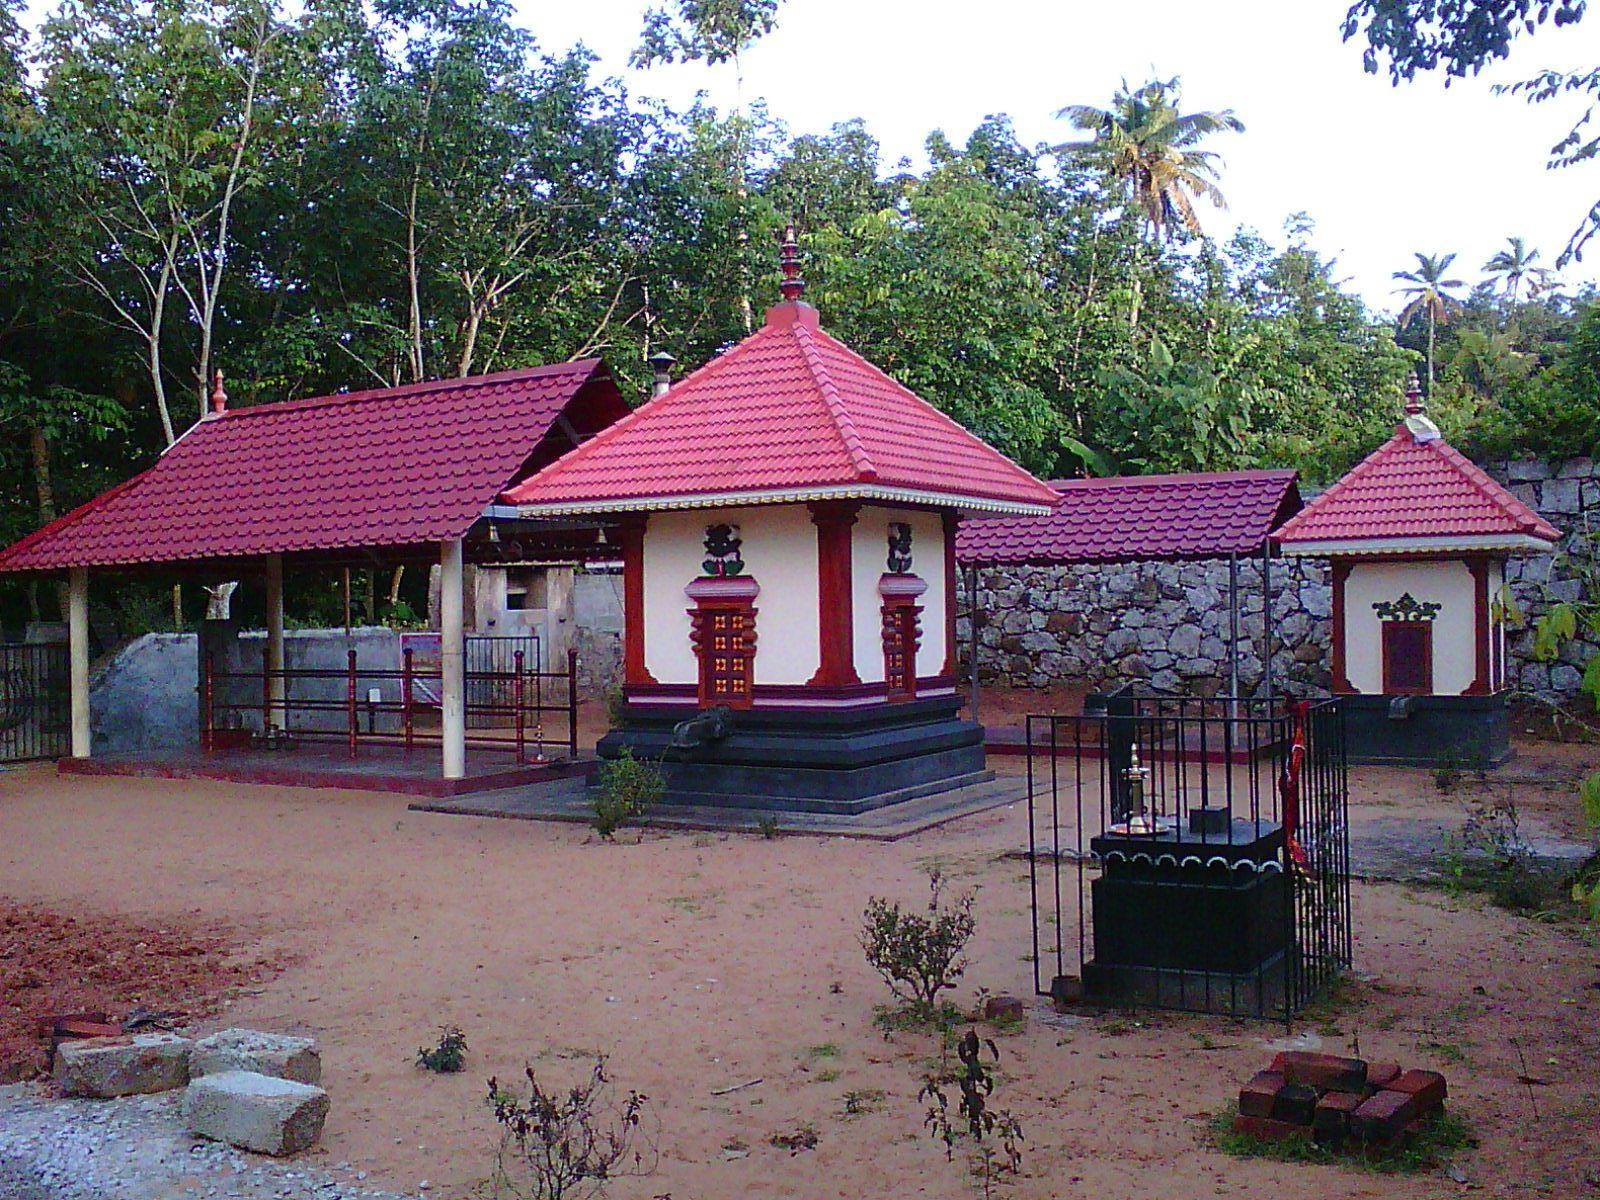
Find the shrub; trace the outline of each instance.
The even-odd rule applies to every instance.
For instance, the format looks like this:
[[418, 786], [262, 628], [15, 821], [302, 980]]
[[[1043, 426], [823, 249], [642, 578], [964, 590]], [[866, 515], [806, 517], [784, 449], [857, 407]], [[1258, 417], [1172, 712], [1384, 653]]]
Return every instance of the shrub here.
[[[980, 1038], [971, 1028], [955, 1045], [959, 1066], [952, 1070], [942, 1057], [940, 1072], [927, 1076], [918, 1098], [930, 1102], [924, 1122], [936, 1139], [944, 1144], [948, 1159], [953, 1159], [956, 1142], [965, 1133], [975, 1144], [968, 1161], [971, 1176], [985, 1198], [991, 1197], [1004, 1176], [1016, 1177], [1020, 1171], [1024, 1136], [1019, 1121], [1008, 1111], [991, 1107], [989, 1101], [997, 1085], [992, 1064], [998, 1063], [999, 1053], [994, 1041]], [[954, 1119], [950, 1112], [947, 1090], [953, 1084], [960, 1094]], [[984, 1061], [984, 1050], [988, 1050], [989, 1062]]]
[[616, 831], [628, 823], [642, 819], [665, 792], [665, 782], [660, 770], [652, 763], [635, 759], [629, 749], [625, 748], [620, 755], [601, 766], [598, 792], [593, 801], [593, 826], [602, 839], [612, 840]]
[[420, 1068], [439, 1073], [457, 1073], [463, 1069], [467, 1041], [462, 1030], [453, 1024], [441, 1027], [439, 1040], [435, 1046], [418, 1048], [417, 1063]]
[[936, 870], [929, 873], [930, 895], [925, 911], [906, 911], [880, 897], [872, 897], [866, 907], [860, 941], [870, 965], [879, 972], [893, 993], [925, 1020], [938, 1012], [939, 993], [953, 988], [965, 969], [964, 948], [976, 929], [972, 910], [974, 894], [967, 891], [947, 905], [943, 899], [943, 875]]
[[618, 1100], [606, 1072], [606, 1058], [598, 1055], [587, 1080], [567, 1089], [545, 1089], [530, 1066], [524, 1069], [528, 1089], [525, 1098], [502, 1088], [495, 1077], [488, 1080], [488, 1101], [501, 1132], [494, 1179], [495, 1195], [527, 1200], [563, 1200], [568, 1197], [592, 1197], [602, 1194], [609, 1181], [625, 1176], [644, 1176], [653, 1172], [657, 1154], [643, 1128], [649, 1099], [633, 1090]]

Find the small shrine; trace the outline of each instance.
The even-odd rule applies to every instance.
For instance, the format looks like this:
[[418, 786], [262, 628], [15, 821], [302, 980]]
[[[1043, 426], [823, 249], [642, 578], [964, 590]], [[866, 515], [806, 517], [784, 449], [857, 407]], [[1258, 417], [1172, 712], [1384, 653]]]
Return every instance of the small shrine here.
[[1414, 376], [1407, 394], [1405, 416], [1395, 435], [1278, 529], [1273, 539], [1285, 555], [1330, 558], [1332, 565], [1332, 691], [1346, 698], [1347, 746], [1353, 761], [1435, 765], [1448, 756], [1465, 765], [1492, 765], [1509, 757], [1505, 563], [1511, 555], [1545, 552], [1560, 538], [1560, 532], [1446, 442], [1427, 414]]
[[619, 724], [598, 745], [603, 759], [627, 750], [662, 764], [672, 801], [851, 813], [983, 779], [982, 730], [958, 715], [955, 533], [962, 514], [1043, 514], [1059, 500], [1055, 492], [824, 331], [804, 294], [792, 226], [784, 238], [782, 297], [756, 332], [501, 497], [523, 519], [613, 521], [623, 563], [624, 698]]

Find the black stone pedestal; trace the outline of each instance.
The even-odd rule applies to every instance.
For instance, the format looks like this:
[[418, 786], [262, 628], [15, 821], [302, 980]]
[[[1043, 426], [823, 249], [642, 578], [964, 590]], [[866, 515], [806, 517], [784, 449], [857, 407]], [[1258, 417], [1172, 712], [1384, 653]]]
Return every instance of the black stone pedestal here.
[[1175, 831], [1151, 837], [1104, 834], [1090, 842], [1103, 871], [1091, 884], [1094, 957], [1083, 965], [1084, 997], [1097, 1002], [1138, 1003], [1212, 1011], [1266, 1010], [1281, 1002], [1284, 955], [1289, 943], [1288, 883], [1280, 867], [1284, 839], [1281, 827], [1273, 823], [1237, 821], [1215, 833]]
[[1469, 769], [1496, 766], [1510, 758], [1508, 696], [1502, 694], [1491, 696], [1418, 696], [1342, 695], [1347, 759], [1354, 763], [1435, 767], [1447, 764]]
[[627, 704], [620, 724], [599, 741], [596, 752], [603, 761], [630, 749], [635, 757], [658, 763], [667, 780], [666, 804], [701, 805], [849, 815], [991, 779], [985, 768], [982, 727], [959, 717], [960, 699], [952, 695], [840, 709], [750, 709], [734, 713], [732, 734], [686, 752], [670, 749], [674, 725], [696, 714], [683, 706]]

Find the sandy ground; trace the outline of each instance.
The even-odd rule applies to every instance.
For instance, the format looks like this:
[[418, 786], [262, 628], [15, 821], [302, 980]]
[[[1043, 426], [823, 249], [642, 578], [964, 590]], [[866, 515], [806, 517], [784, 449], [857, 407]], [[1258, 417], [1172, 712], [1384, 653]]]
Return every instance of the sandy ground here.
[[[1026, 865], [1003, 855], [1026, 840], [1022, 806], [990, 812], [893, 844], [830, 839], [651, 833], [604, 845], [577, 827], [407, 812], [402, 797], [190, 782], [62, 778], [41, 767], [0, 773], [0, 896], [69, 913], [229, 929], [245, 953], [291, 960], [277, 978], [247, 989], [201, 1032], [234, 1022], [319, 1036], [334, 1109], [315, 1162], [347, 1161], [400, 1191], [430, 1180], [432, 1196], [472, 1196], [490, 1169], [494, 1132], [482, 1098], [486, 1076], [517, 1077], [525, 1062], [553, 1081], [575, 1080], [594, 1050], [609, 1054], [615, 1079], [650, 1095], [661, 1161], [651, 1177], [620, 1182], [612, 1194], [639, 1198], [964, 1196], [971, 1183], [925, 1134], [917, 1091], [937, 1044], [927, 1035], [877, 1033], [871, 1015], [887, 995], [855, 943], [862, 908], [871, 893], [916, 902], [925, 895], [924, 869], [936, 862], [977, 895], [979, 930], [959, 1000], [980, 988], [1032, 997]], [[1588, 1195], [1600, 1179], [1600, 949], [1590, 931], [1535, 922], [1431, 892], [1358, 884], [1355, 894], [1358, 981], [1338, 1004], [1294, 1026], [1332, 1048], [1446, 1070], [1454, 1104], [1483, 1140], [1460, 1164], [1462, 1177], [1385, 1178], [1355, 1170], [1234, 1160], [1205, 1147], [1205, 1121], [1264, 1060], [1283, 1026], [1166, 1014], [1103, 1017], [1067, 1030], [1031, 1018], [1023, 1032], [1001, 1038], [1003, 1080], [993, 1102], [1018, 1114], [1028, 1138], [1018, 1197], [1304, 1197]], [[1355, 773], [1355, 816], [1450, 808], [1425, 773]], [[471, 1042], [466, 1073], [445, 1078], [416, 1070], [415, 1051], [445, 1022], [460, 1024]], [[809, 1123], [819, 1135], [816, 1149], [792, 1155], [768, 1140]], [[883, 1093], [876, 1111], [847, 1115], [847, 1093]], [[1564, 803], [1529, 790], [1529, 808]], [[713, 1091], [760, 1078], [761, 1084], [718, 1097]]]

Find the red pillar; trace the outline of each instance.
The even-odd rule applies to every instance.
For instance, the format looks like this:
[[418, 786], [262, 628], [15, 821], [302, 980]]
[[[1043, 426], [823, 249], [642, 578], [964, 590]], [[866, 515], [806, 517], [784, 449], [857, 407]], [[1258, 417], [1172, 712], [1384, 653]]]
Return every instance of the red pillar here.
[[1331, 690], [1336, 694], [1349, 694], [1355, 692], [1346, 675], [1345, 588], [1352, 564], [1346, 559], [1334, 559], [1331, 568], [1332, 611], [1331, 666]]
[[1475, 679], [1463, 694], [1468, 695], [1487, 695], [1493, 691], [1490, 660], [1491, 610], [1489, 590], [1489, 561], [1486, 556], [1474, 555], [1466, 561], [1473, 579], [1474, 593], [1474, 607]]
[[942, 515], [943, 521], [944, 551], [945, 658], [941, 674], [953, 678], [957, 671], [957, 637], [956, 632], [958, 581], [956, 546], [960, 517], [958, 512], [946, 510]]
[[623, 558], [623, 602], [624, 606], [623, 671], [625, 685], [629, 686], [656, 683], [645, 666], [644, 545], [647, 514], [629, 514], [622, 519], [618, 532]]
[[813, 686], [840, 687], [860, 683], [854, 664], [852, 562], [852, 528], [856, 521], [860, 506], [853, 502], [819, 501], [809, 504], [811, 519], [817, 528], [818, 556], [819, 668], [809, 682]]

